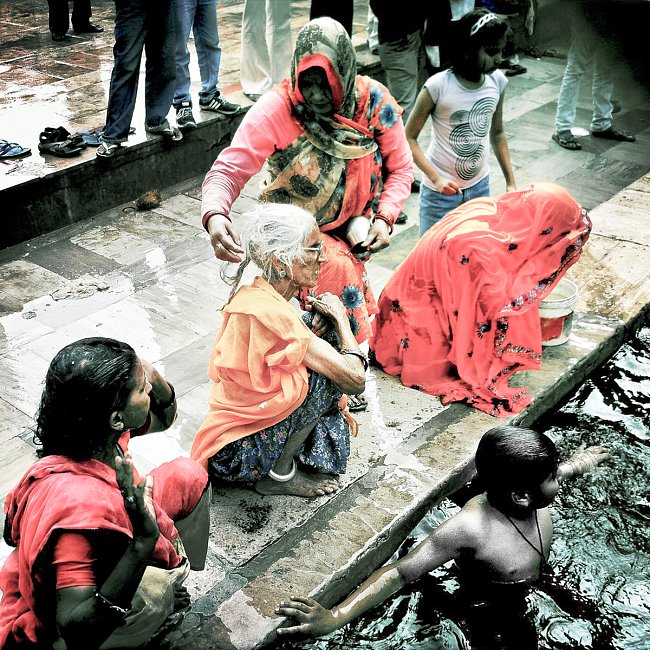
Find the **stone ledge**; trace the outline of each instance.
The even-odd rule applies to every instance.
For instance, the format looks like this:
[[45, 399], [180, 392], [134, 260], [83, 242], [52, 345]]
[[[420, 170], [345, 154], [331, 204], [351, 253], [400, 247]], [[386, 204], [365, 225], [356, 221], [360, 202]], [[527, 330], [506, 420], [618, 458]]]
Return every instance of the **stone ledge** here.
[[8, 207], [3, 220], [4, 226], [0, 235], [0, 249], [14, 245], [78, 221], [82, 221], [107, 210], [130, 201], [147, 191], [156, 188], [161, 189], [207, 172], [220, 151], [228, 145], [245, 111], [231, 118], [220, 117], [200, 123], [196, 130], [187, 134], [179, 143], [166, 143], [159, 136], [123, 148], [111, 159], [88, 158], [76, 164], [64, 167], [39, 178], [8, 187], [0, 191], [0, 201]]

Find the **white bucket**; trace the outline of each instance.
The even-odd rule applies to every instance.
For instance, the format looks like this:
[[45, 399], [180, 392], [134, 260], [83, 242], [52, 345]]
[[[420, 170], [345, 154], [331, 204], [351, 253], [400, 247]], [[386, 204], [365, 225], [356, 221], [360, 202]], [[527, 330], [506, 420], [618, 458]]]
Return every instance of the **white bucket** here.
[[566, 278], [562, 278], [546, 299], [541, 301], [539, 310], [541, 323], [542, 346], [556, 346], [565, 343], [569, 338], [571, 331], [574, 307], [578, 299], [578, 288], [576, 284]]

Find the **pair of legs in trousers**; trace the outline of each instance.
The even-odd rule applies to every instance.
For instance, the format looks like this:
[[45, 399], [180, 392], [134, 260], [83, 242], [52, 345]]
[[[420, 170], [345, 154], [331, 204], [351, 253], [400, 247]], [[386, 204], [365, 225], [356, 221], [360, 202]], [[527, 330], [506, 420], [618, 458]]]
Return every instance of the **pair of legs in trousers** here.
[[145, 91], [145, 127], [158, 127], [166, 123], [166, 118], [172, 104], [175, 82], [175, 23], [171, 0], [116, 0], [114, 63], [110, 86], [106, 125], [102, 139], [109, 143], [119, 143], [127, 140], [136, 100], [141, 59], [144, 51], [146, 58]]
[[[68, 31], [70, 25], [69, 4], [69, 0], [48, 0], [49, 12], [49, 29], [53, 35], [65, 35]], [[72, 21], [73, 29], [80, 32], [87, 31], [92, 13], [90, 0], [74, 0], [73, 4]]]

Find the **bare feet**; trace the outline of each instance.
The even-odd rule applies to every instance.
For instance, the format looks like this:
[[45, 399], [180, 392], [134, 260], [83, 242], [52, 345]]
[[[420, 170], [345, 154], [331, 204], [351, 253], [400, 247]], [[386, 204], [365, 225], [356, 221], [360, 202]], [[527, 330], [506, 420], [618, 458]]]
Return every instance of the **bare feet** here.
[[174, 589], [174, 613], [182, 611], [188, 608], [191, 603], [191, 599], [188, 591], [184, 586], [180, 585]]
[[284, 482], [276, 481], [268, 477], [263, 478], [255, 484], [255, 490], [262, 495], [293, 495], [307, 498], [331, 494], [339, 490], [339, 485], [335, 478], [330, 475], [316, 474], [307, 474], [298, 470], [295, 475], [291, 480]]

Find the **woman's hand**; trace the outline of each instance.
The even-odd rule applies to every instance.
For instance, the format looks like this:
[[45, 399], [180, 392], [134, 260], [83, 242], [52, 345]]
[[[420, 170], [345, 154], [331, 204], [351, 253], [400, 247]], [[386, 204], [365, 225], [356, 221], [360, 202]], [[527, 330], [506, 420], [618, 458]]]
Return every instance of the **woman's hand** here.
[[245, 252], [241, 245], [241, 241], [234, 227], [229, 218], [221, 214], [213, 214], [208, 219], [206, 226], [215, 255], [218, 259], [229, 262], [238, 262], [242, 261], [242, 256]]
[[390, 245], [390, 233], [388, 224], [383, 219], [375, 219], [371, 225], [368, 235], [361, 245], [366, 251], [355, 256], [361, 260], [365, 260], [369, 258], [371, 254], [379, 252]]
[[306, 597], [292, 597], [288, 603], [280, 603], [276, 608], [276, 614], [296, 619], [300, 625], [279, 628], [276, 634], [284, 636], [303, 635], [316, 637], [328, 634], [339, 627], [336, 619], [330, 610], [325, 608], [312, 598]]
[[151, 433], [168, 429], [174, 423], [177, 413], [177, 405], [174, 388], [159, 372], [153, 365], [144, 359], [140, 359], [146, 377], [151, 386], [150, 397], [150, 423], [147, 431], [132, 431], [132, 435], [142, 435], [146, 433]]
[[[308, 296], [306, 300], [306, 305], [309, 311], [314, 312], [314, 322], [318, 316], [329, 319], [330, 321], [337, 322], [347, 321], [347, 316], [346, 311], [339, 297], [328, 292], [315, 296]], [[313, 328], [315, 334], [317, 333]]]
[[117, 484], [124, 498], [125, 507], [133, 528], [134, 541], [139, 541], [151, 544], [152, 549], [160, 534], [156, 519], [155, 509], [153, 502], [153, 477], [147, 476], [141, 478], [138, 485], [134, 485], [134, 472], [131, 454], [127, 451], [122, 459], [119, 455], [115, 458]]
[[140, 359], [146, 378], [151, 385], [153, 393], [163, 401], [168, 398], [170, 392], [168, 383], [156, 368], [149, 362], [141, 358]]
[[333, 324], [331, 320], [320, 313], [316, 312], [313, 317], [311, 325], [311, 329], [314, 334], [320, 338], [323, 338], [326, 334], [332, 330], [332, 326]]

